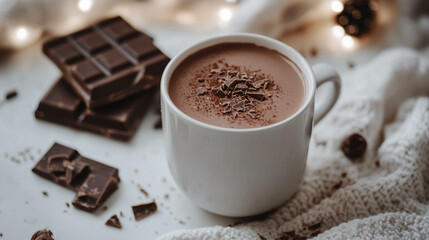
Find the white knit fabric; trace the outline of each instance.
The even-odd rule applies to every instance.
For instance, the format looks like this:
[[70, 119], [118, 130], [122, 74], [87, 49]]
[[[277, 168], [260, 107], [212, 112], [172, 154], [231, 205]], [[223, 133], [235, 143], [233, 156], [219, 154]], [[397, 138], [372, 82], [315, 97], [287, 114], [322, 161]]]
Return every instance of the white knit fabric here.
[[[354, 70], [344, 77], [343, 91], [339, 101], [330, 114], [315, 127], [312, 137], [306, 173], [299, 191], [284, 205], [261, 220], [253, 221], [233, 227], [213, 227], [190, 230], [182, 230], [165, 235], [159, 239], [274, 239], [278, 238], [289, 239], [285, 232], [294, 232], [296, 236], [318, 239], [429, 239], [429, 61], [428, 57], [407, 49], [395, 49], [383, 53], [371, 62]], [[366, 138], [368, 145], [366, 153], [360, 161], [352, 162], [344, 156], [340, 148], [342, 140], [355, 131]]]

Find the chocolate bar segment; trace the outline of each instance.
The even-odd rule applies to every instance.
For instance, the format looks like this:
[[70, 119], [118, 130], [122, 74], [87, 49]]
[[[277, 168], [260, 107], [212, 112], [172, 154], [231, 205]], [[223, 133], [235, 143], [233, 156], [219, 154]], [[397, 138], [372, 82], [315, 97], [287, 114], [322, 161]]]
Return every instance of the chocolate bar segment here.
[[[38, 175], [76, 192], [76, 196], [73, 201], [73, 205], [78, 208], [86, 211], [93, 212], [117, 189], [120, 181], [118, 174], [118, 169], [98, 162], [80, 155], [77, 151], [57, 143], [55, 143], [35, 166], [32, 171]], [[59, 166], [65, 166], [61, 169]]]
[[62, 71], [66, 80], [83, 101], [86, 106], [92, 109], [113, 103], [145, 90], [153, 88], [159, 84], [162, 72], [170, 59], [159, 50], [153, 43], [153, 39], [147, 35], [136, 30], [119, 16], [104, 21], [64, 37], [54, 39], [47, 42], [43, 45], [43, 51]]
[[101, 134], [110, 137], [122, 140], [129, 140], [135, 133], [142, 119], [150, 105], [156, 90], [153, 89], [139, 93], [129, 98], [105, 107], [94, 110], [88, 109], [68, 85], [64, 78], [60, 78], [42, 99], [35, 113], [36, 118], [60, 124]]

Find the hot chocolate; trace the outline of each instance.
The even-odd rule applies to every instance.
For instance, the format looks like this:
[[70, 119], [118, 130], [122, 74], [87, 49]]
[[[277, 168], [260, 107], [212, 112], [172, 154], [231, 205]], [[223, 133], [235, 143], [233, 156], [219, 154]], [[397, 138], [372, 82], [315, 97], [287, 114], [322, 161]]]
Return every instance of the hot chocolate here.
[[296, 65], [290, 59], [276, 51], [248, 43], [224, 43], [203, 49], [187, 57], [173, 72], [168, 88], [169, 94], [174, 104], [183, 112], [194, 119], [213, 125], [229, 128], [255, 128], [270, 125], [283, 120], [294, 114], [303, 104], [305, 97], [305, 86], [302, 73]]

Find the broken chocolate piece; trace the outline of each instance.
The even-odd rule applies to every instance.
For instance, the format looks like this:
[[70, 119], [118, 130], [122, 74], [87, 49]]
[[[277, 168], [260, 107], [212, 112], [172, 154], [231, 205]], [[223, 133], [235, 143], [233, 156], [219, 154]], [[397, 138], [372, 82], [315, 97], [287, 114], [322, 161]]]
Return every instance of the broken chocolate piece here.
[[[57, 143], [55, 143], [35, 166], [32, 171], [40, 176], [77, 192], [76, 196], [72, 203], [76, 207], [83, 210], [91, 212], [95, 211], [118, 187], [119, 180], [118, 169], [106, 165], [80, 155], [76, 150], [64, 146]], [[58, 174], [49, 170], [50, 159], [67, 159], [67, 163], [65, 167], [65, 174]]]
[[119, 219], [116, 214], [112, 216], [106, 221], [105, 225], [110, 226], [121, 229], [122, 227], [122, 226]]
[[144, 218], [152, 214], [157, 211], [157, 206], [155, 202], [151, 202], [151, 203], [144, 204], [133, 206], [132, 207], [133, 212], [134, 214], [135, 220], [139, 220]]
[[44, 229], [45, 230], [40, 230], [34, 233], [31, 239], [32, 240], [54, 240], [53, 235], [53, 234], [50, 230]]
[[77, 32], [47, 41], [43, 46], [43, 51], [62, 71], [68, 83], [89, 109], [109, 105], [120, 100], [125, 99], [144, 90], [151, 89], [159, 85], [162, 72], [170, 59], [155, 46], [151, 37], [142, 32], [138, 31], [120, 17], [115, 17], [100, 22]]
[[151, 90], [143, 92], [124, 100], [105, 107], [94, 110], [86, 108], [82, 101], [73, 91], [63, 78], [60, 78], [52, 87], [40, 102], [35, 114], [36, 118], [48, 121], [79, 129], [83, 129], [89, 131], [101, 134], [105, 136], [121, 140], [128, 140], [132, 138], [140, 124], [141, 120], [146, 113], [152, 101], [156, 90]]
[[351, 160], [353, 160], [362, 156], [365, 152], [366, 151], [367, 143], [364, 137], [358, 133], [354, 133], [342, 141], [341, 149], [345, 155], [347, 157]]

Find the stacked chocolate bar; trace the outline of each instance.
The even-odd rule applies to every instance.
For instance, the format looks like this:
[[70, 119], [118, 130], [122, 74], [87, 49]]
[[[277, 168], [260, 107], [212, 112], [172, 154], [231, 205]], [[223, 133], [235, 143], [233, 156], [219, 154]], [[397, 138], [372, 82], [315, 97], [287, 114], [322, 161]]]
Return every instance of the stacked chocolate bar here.
[[138, 31], [120, 17], [115, 17], [101, 22], [69, 35], [47, 41], [43, 46], [43, 51], [59, 68], [63, 74], [54, 84], [41, 101], [35, 113], [36, 118], [72, 127], [86, 130], [102, 134], [106, 136], [123, 140], [128, 140], [134, 135], [158, 88], [163, 70], [170, 59], [155, 46], [151, 37], [142, 32]]

